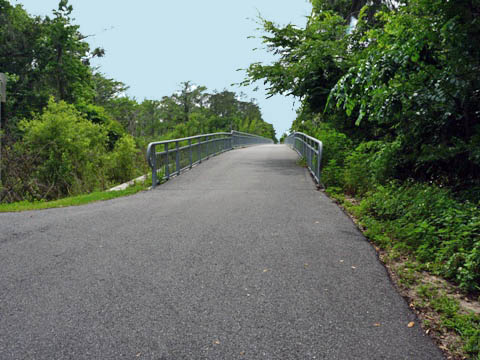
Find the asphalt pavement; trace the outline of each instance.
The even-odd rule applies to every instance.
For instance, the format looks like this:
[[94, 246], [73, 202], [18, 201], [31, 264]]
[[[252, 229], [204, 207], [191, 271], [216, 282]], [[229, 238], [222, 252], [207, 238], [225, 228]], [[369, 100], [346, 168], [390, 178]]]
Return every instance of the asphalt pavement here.
[[[17, 213], [0, 214], [0, 359], [357, 359], [443, 359], [443, 355], [429, 337], [423, 332], [405, 300], [397, 293], [374, 250], [347, 216], [315, 186], [307, 171], [296, 164], [297, 154], [284, 145], [264, 145], [231, 151], [215, 157], [158, 187], [132, 196], [76, 207]], [[412, 321], [416, 324], [411, 329], [406, 325]]]

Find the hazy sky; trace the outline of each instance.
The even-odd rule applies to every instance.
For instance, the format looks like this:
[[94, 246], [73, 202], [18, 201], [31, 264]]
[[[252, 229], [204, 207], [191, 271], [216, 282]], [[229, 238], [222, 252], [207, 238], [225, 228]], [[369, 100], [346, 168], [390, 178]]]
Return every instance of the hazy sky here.
[[[303, 26], [311, 9], [310, 3], [306, 0], [169, 0], [138, 0], [134, 2], [125, 0], [69, 0], [74, 9], [73, 16], [83, 35], [95, 35], [87, 39], [92, 47], [104, 47], [107, 56], [95, 62], [107, 76], [123, 82], [130, 86], [128, 95], [141, 99], [159, 99], [165, 95], [170, 95], [179, 88], [181, 82], [189, 80], [198, 85], [205, 85], [210, 91], [228, 89], [238, 92], [243, 91], [250, 98], [256, 98], [262, 110], [264, 119], [274, 125], [278, 136], [289, 129], [295, 117], [293, 98], [280, 96], [266, 100], [264, 91], [253, 92], [253, 86], [249, 88], [230, 87], [231, 83], [238, 83], [244, 78], [244, 72], [235, 71], [257, 61], [267, 62], [273, 58], [263, 50], [251, 51], [263, 45], [256, 39], [246, 39], [251, 35], [261, 35], [255, 22], [258, 12], [265, 18], [280, 24], [292, 23]], [[14, 4], [20, 3], [32, 15], [47, 15], [58, 6], [58, 0], [10, 0]]]

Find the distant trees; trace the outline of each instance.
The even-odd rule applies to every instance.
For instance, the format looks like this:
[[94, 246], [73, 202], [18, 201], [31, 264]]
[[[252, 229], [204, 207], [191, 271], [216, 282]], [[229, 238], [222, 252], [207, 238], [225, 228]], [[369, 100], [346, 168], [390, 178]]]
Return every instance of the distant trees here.
[[206, 87], [194, 85], [190, 82], [185, 82], [180, 85], [180, 89], [170, 96], [165, 96], [160, 100], [148, 100], [138, 103], [134, 100], [122, 98], [113, 101], [108, 107], [115, 118], [126, 127], [132, 135], [145, 138], [168, 137], [184, 137], [206, 132], [227, 131], [233, 130], [246, 131], [270, 138], [275, 139], [274, 127], [263, 120], [259, 107], [252, 101], [243, 101], [233, 92], [226, 90], [219, 92], [208, 93]]

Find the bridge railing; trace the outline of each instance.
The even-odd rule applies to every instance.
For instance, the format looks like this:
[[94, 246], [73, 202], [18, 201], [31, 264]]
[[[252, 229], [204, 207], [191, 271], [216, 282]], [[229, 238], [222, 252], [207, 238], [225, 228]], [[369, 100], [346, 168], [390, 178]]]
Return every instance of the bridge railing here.
[[193, 166], [202, 162], [217, 154], [239, 147], [263, 144], [272, 144], [273, 140], [256, 135], [235, 131], [229, 132], [222, 132], [198, 135], [184, 138], [153, 142], [148, 145], [146, 155], [148, 163], [152, 170], [152, 187], [157, 186], [159, 175], [163, 179], [167, 180], [172, 176], [179, 175], [183, 170], [192, 168]]
[[320, 184], [321, 170], [321, 161], [322, 157], [323, 145], [321, 141], [303, 133], [299, 132], [294, 132], [285, 138], [284, 142], [297, 152], [301, 157], [305, 159], [307, 167], [317, 183]]

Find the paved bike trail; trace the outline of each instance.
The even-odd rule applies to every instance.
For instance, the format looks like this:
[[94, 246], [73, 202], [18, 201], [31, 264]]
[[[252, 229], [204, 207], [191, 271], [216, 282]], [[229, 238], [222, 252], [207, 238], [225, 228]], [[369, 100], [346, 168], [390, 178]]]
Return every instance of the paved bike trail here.
[[[264, 145], [231, 151], [213, 158], [156, 188], [133, 196], [76, 207], [0, 215], [0, 359], [413, 359], [442, 359], [443, 355], [418, 325], [418, 320], [395, 290], [372, 248], [348, 217], [322, 193], [317, 191], [307, 171], [296, 164], [297, 155], [284, 145]], [[412, 329], [406, 326], [411, 320], [417, 323]]]

